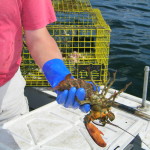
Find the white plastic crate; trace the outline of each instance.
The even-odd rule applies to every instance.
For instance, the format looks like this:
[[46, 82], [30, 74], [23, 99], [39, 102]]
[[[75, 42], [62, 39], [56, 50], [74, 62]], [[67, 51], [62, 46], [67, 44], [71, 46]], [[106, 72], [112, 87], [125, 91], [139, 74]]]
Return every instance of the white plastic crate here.
[[33, 111], [25, 115], [13, 120], [6, 123], [4, 125], [0, 131], [0, 150], [97, 150], [102, 149], [106, 150], [107, 149], [112, 150], [116, 149], [117, 150], [123, 150], [133, 139], [140, 131], [143, 125], [143, 121], [140, 119], [132, 115], [113, 108], [112, 112], [113, 111], [117, 117], [113, 122], [132, 134], [133, 136], [126, 132], [118, 128], [111, 125], [106, 125], [105, 127], [97, 126], [104, 134], [103, 137], [107, 144], [107, 147], [103, 148], [99, 147], [93, 140], [88, 133], [83, 123], [83, 119], [85, 114], [79, 110], [67, 109], [62, 106], [58, 105], [55, 101], [51, 103]]

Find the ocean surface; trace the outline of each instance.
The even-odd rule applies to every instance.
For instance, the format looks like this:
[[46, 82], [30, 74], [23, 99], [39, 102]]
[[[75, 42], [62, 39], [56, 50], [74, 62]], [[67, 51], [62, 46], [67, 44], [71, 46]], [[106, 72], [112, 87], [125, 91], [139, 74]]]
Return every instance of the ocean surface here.
[[[144, 73], [144, 66], [150, 66], [150, 0], [90, 0], [93, 7], [100, 9], [104, 18], [109, 25], [112, 31], [111, 34], [110, 52], [109, 61], [109, 70], [113, 72], [117, 70], [117, 78], [113, 88], [120, 89], [124, 87], [127, 83], [131, 81], [132, 85], [128, 88], [126, 92], [128, 93], [142, 98], [143, 89]], [[150, 100], [150, 73], [149, 76], [148, 90], [147, 99]]]

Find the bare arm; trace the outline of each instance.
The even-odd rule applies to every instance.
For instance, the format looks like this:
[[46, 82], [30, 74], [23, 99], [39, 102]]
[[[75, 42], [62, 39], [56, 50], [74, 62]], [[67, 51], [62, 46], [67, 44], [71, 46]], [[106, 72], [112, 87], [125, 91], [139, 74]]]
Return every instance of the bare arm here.
[[[70, 72], [63, 62], [62, 60], [61, 62], [62, 57], [61, 53], [54, 39], [51, 37], [46, 28], [41, 28], [43, 29], [33, 30], [27, 30], [26, 29], [25, 34], [27, 45], [31, 55], [35, 61], [37, 65], [41, 68], [46, 78], [53, 88], [57, 86], [61, 81], [65, 79], [66, 75], [70, 74]], [[79, 90], [74, 87], [73, 86], [70, 90], [66, 90], [59, 93], [57, 99], [56, 99], [58, 103], [64, 105], [64, 107], [80, 108], [84, 113], [90, 111], [90, 105], [88, 104], [83, 105], [80, 107], [80, 104], [75, 101], [75, 98], [77, 95], [79, 100], [83, 100], [86, 93], [84, 89], [80, 90]], [[78, 93], [78, 95], [75, 94]], [[57, 58], [59, 59], [54, 59]], [[80, 94], [80, 98], [79, 96]]]
[[56, 58], [62, 59], [62, 56], [60, 51], [58, 47], [56, 42], [55, 41], [50, 35], [46, 27], [45, 27], [37, 30], [26, 30], [25, 33], [26, 40], [28, 48], [32, 57], [35, 61], [37, 65], [38, 65], [41, 69], [45, 62], [47, 62], [49, 60]]

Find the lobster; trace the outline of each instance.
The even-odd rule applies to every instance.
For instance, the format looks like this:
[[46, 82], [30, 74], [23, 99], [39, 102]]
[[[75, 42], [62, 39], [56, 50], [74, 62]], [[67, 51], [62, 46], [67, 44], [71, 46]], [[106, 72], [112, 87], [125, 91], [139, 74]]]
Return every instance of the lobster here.
[[[55, 87], [55, 90], [61, 90], [59, 91], [68, 90], [72, 87], [80, 88], [84, 88], [86, 91], [86, 96], [85, 100], [81, 101], [76, 97], [76, 100], [80, 105], [89, 104], [91, 105], [91, 109], [89, 113], [85, 115], [84, 119], [84, 123], [87, 130], [90, 135], [95, 142], [95, 143], [101, 147], [106, 147], [107, 144], [106, 143], [102, 137], [101, 135], [105, 135], [92, 123], [95, 120], [99, 120], [100, 124], [103, 126], [104, 126], [108, 123], [112, 122], [115, 118], [115, 116], [113, 112], [111, 112], [111, 107], [113, 106], [115, 99], [117, 96], [118, 95], [126, 90], [131, 83], [132, 82], [129, 83], [122, 89], [117, 92], [114, 92], [110, 97], [106, 98], [106, 93], [107, 95], [108, 91], [115, 81], [116, 76], [116, 72], [113, 73], [113, 78], [112, 80], [108, 79], [106, 83], [104, 84], [104, 88], [99, 93], [99, 86], [97, 85], [96, 84], [92, 78], [91, 72], [89, 71], [90, 74], [89, 75], [91, 79], [92, 82], [90, 83], [83, 80], [79, 78], [78, 79], [74, 78], [71, 78], [71, 74], [67, 75], [65, 79], [66, 80], [61, 81], [59, 85]], [[96, 90], [93, 90], [93, 85], [97, 86], [96, 87]]]

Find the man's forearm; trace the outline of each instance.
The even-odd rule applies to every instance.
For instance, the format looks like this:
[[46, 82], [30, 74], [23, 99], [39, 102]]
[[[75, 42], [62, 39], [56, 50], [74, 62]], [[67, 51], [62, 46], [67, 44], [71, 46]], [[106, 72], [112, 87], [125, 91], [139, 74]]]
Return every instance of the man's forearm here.
[[42, 68], [46, 61], [56, 58], [62, 59], [62, 56], [60, 51], [55, 40], [51, 37], [46, 28], [42, 28], [42, 29], [35, 30], [25, 31], [25, 35], [28, 48], [32, 57], [35, 61], [37, 65], [41, 68]]

